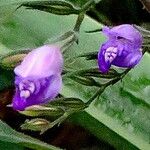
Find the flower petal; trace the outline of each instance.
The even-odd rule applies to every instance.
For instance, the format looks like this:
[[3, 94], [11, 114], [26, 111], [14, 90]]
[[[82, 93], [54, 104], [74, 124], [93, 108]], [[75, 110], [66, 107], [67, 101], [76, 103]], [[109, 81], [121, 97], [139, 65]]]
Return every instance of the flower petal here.
[[60, 74], [56, 74], [58, 75], [54, 75], [51, 77], [49, 86], [47, 86], [45, 91], [43, 95], [43, 97], [44, 101], [41, 103], [45, 102], [43, 103], [45, 103], [52, 100], [53, 99], [60, 93], [62, 86], [62, 78]]
[[26, 78], [29, 77], [41, 78], [48, 77], [54, 74], [61, 73], [63, 65], [63, 58], [59, 48], [53, 45], [47, 45], [40, 47], [36, 49], [35, 49], [26, 56], [23, 61], [20, 65], [16, 67], [14, 71], [16, 75]]
[[12, 104], [13, 105], [13, 109], [16, 110], [23, 111], [25, 108], [27, 104], [26, 105], [27, 102], [25, 101], [27, 100], [22, 98], [21, 100], [19, 90], [16, 90], [15, 96], [14, 96]]
[[116, 59], [112, 62], [112, 66], [113, 65], [120, 67], [124, 67], [131, 68], [138, 64], [142, 57], [142, 52], [139, 50], [134, 51], [136, 52], [132, 52], [125, 55], [117, 56]]
[[102, 73], [107, 73], [111, 65], [110, 63], [105, 61], [105, 54], [107, 47], [107, 43], [105, 43], [105, 45], [104, 43], [99, 51], [98, 56], [98, 62], [99, 68]]
[[[19, 86], [19, 81], [18, 84], [16, 86], [16, 93], [13, 99], [13, 107], [16, 111], [17, 110], [23, 111], [26, 107], [34, 105], [47, 103], [49, 101], [56, 97], [60, 91], [62, 86], [62, 79], [60, 74], [56, 74], [58, 75], [53, 75], [50, 77], [43, 79], [38, 80], [40, 81], [31, 81], [35, 83], [37, 92], [31, 94], [30, 96], [26, 98], [22, 97], [21, 96], [18, 86]], [[18, 78], [17, 79], [18, 81]], [[21, 83], [21, 80], [20, 81]]]
[[143, 39], [142, 36], [139, 31], [135, 29], [132, 25], [127, 24], [123, 24], [112, 28], [104, 27], [102, 31], [108, 37], [108, 41], [104, 44], [102, 45], [101, 49], [98, 54], [98, 59], [99, 69], [104, 73], [106, 73], [109, 69], [111, 65], [114, 65], [120, 67], [131, 68], [138, 64], [140, 60], [142, 57], [142, 53], [141, 48]]
[[133, 42], [135, 47], [137, 48], [141, 47], [143, 39], [142, 36], [139, 31], [132, 26], [133, 25], [128, 24], [125, 24], [121, 25], [114, 27], [111, 29], [110, 29], [107, 27], [104, 28], [103, 31], [105, 34], [111, 38], [117, 37], [124, 38], [131, 41], [132, 42]]

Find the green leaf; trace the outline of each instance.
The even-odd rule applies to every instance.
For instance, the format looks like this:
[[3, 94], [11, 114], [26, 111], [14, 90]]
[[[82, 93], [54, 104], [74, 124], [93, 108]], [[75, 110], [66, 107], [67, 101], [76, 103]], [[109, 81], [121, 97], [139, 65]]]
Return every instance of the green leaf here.
[[43, 11], [59, 15], [63, 15], [78, 14], [81, 12], [86, 11], [90, 8], [91, 8], [91, 6], [95, 4], [94, 0], [61, 0], [15, 0], [5, 1], [1, 0], [0, 3], [0, 5], [1, 9], [4, 5], [6, 7], [11, 6], [17, 7], [14, 9], [17, 9], [21, 7], [21, 6], [25, 6], [28, 9], [34, 9]]
[[[0, 6], [4, 6], [13, 5], [18, 5], [19, 3], [19, 5], [23, 3], [24, 2], [33, 2], [38, 0], [0, 0]], [[42, 0], [40, 1], [44, 1], [46, 0]]]
[[109, 128], [90, 115], [86, 112], [83, 112], [74, 114], [70, 117], [70, 121], [75, 124], [79, 125], [87, 129], [93, 134], [97, 137], [102, 141], [108, 142], [108, 143], [114, 147], [119, 150], [137, 150], [137, 148], [128, 141], [124, 139], [125, 138], [119, 136], [118, 134], [114, 132]]
[[81, 100], [80, 99], [71, 97], [72, 98], [59, 98], [54, 101], [53, 101], [48, 104], [46, 104], [46, 106], [62, 108], [64, 110], [66, 111], [64, 112], [72, 112], [78, 110], [84, 110], [82, 109], [86, 107], [86, 104]]
[[2, 142], [3, 144], [10, 143], [11, 143], [15, 145], [19, 145], [18, 147], [19, 149], [19, 146], [23, 146], [29, 148], [37, 150], [60, 150], [60, 149], [53, 146], [47, 144], [31, 137], [18, 132], [9, 127], [9, 126], [0, 120], [0, 141], [4, 141]]
[[0, 148], [3, 150], [25, 150], [25, 148], [17, 145], [18, 144], [14, 144], [6, 142], [0, 142]]
[[[26, 3], [31, 4], [36, 4], [40, 6], [41, 4], [41, 6], [44, 5], [48, 5], [48, 3], [51, 4], [61, 4], [62, 2], [62, 6], [64, 4], [68, 5], [68, 6], [73, 8], [76, 9], [81, 9], [85, 4], [89, 2], [89, 0], [4, 0], [0, 0], [0, 6], [16, 5], [20, 5], [24, 3], [25, 5], [25, 3], [28, 4]], [[90, 0], [91, 1], [93, 0]]]
[[54, 1], [45, 1], [41, 2], [43, 1], [28, 2], [22, 3], [21, 6], [25, 6], [28, 9], [35, 9], [43, 11], [48, 12], [55, 14], [62, 15], [77, 14], [80, 13], [80, 9], [75, 7], [74, 6], [72, 3], [66, 1], [60, 0], [62, 1], [58, 0], [56, 2], [56, 0]]

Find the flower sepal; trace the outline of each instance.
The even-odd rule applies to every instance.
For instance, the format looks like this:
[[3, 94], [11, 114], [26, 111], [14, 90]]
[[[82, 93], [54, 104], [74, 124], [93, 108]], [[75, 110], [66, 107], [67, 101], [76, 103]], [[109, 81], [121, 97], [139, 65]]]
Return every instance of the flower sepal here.
[[[35, 118], [30, 120], [26, 120], [24, 124], [21, 125], [21, 128], [25, 130], [40, 131], [40, 134], [43, 134], [44, 132], [58, 124], [62, 123], [67, 117], [76, 112], [83, 111], [88, 105], [81, 100], [77, 98], [58, 98], [60, 99], [56, 99], [56, 100], [42, 106], [36, 106], [38, 105], [28, 107], [25, 111], [23, 111], [19, 112], [21, 113], [28, 116], [37, 117], [46, 117], [50, 119], [49, 117], [52, 117], [50, 118], [54, 120], [52, 121], [51, 119], [50, 121], [42, 118]], [[62, 111], [59, 111], [60, 110]], [[56, 113], [57, 112], [59, 113]]]
[[44, 117], [42, 116], [56, 117], [62, 115], [64, 113], [63, 109], [60, 108], [55, 106], [49, 105], [48, 107], [40, 105], [35, 105], [27, 107], [24, 111], [19, 111], [20, 113], [27, 116], [36, 117]]
[[61, 108], [66, 112], [71, 112], [75, 111], [84, 110], [86, 108], [86, 104], [80, 99], [71, 97], [69, 98], [59, 98], [54, 100], [56, 101], [52, 101], [47, 104], [44, 105], [48, 107], [51, 106], [55, 106], [59, 108]]
[[0, 59], [0, 66], [5, 69], [9, 70], [13, 70], [17, 65], [21, 63], [21, 62], [30, 51], [31, 50], [20, 50], [18, 51], [13, 52], [15, 51], [13, 51], [1, 56]]
[[25, 123], [21, 125], [21, 129], [24, 130], [39, 131], [42, 133], [45, 131], [46, 131], [46, 130], [49, 126], [50, 122], [45, 119], [38, 118], [34, 118], [36, 119], [27, 120], [24, 122]]

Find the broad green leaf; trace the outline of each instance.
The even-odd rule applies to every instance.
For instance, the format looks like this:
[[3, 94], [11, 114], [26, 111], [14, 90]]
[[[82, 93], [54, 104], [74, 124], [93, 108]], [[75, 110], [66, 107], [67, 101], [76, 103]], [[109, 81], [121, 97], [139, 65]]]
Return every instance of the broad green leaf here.
[[87, 129], [93, 134], [97, 137], [101, 139], [100, 140], [107, 142], [114, 147], [116, 148], [114, 149], [123, 150], [137, 150], [137, 148], [128, 141], [123, 138], [116, 133], [114, 132], [109, 128], [90, 115], [86, 112], [81, 112], [83, 113], [79, 113], [73, 114], [70, 118], [70, 120], [71, 122], [81, 126]]
[[[92, 103], [90, 107], [86, 110], [88, 114], [107, 127], [115, 134], [123, 138], [126, 142], [128, 141], [134, 148], [138, 148], [143, 150], [147, 150], [149, 147], [150, 124], [149, 93], [150, 76], [149, 75], [149, 61], [150, 57], [147, 53], [143, 58], [142, 62], [127, 75], [123, 81], [116, 84], [106, 89], [106, 90], [99, 99]], [[74, 15], [62, 17], [38, 11], [34, 11], [21, 9], [14, 13], [11, 17], [0, 26], [0, 31], [1, 43], [9, 49], [17, 50], [20, 49], [36, 47], [42, 45], [50, 38], [55, 37], [61, 34], [71, 30], [74, 26], [77, 16]], [[90, 18], [86, 17], [81, 27], [81, 32], [79, 36], [79, 45], [76, 44], [67, 51], [65, 55], [65, 67], [70, 69], [77, 70], [81, 68], [86, 69], [92, 66], [96, 67], [98, 62], [92, 61], [87, 62], [83, 58], [79, 58], [74, 61], [70, 58], [69, 60], [68, 57], [74, 57], [86, 52], [98, 51], [100, 46], [104, 40], [104, 37], [100, 33], [96, 33], [90, 34], [84, 32], [96, 29], [103, 27], [102, 26]], [[94, 93], [97, 88], [94, 87], [90, 88], [79, 84], [70, 79], [64, 78], [64, 86], [61, 94], [67, 97], [75, 97], [87, 101]], [[98, 134], [100, 131], [96, 130], [99, 138], [104, 137]], [[123, 140], [118, 144], [123, 145]], [[115, 146], [115, 142], [109, 142]], [[93, 126], [97, 126], [94, 123]], [[105, 131], [104, 134], [108, 134]], [[85, 123], [80, 123], [83, 125]], [[96, 134], [94, 131], [93, 134]], [[92, 121], [91, 124], [92, 127]]]
[[6, 142], [0, 142], [0, 148], [3, 150], [25, 150], [25, 148], [17, 145], [18, 144], [14, 144]]
[[[7, 142], [10, 143], [14, 144], [15, 145], [20, 145], [18, 146], [18, 150], [22, 150], [23, 149], [19, 149], [19, 146], [22, 146], [27, 148], [31, 148], [37, 150], [60, 150], [60, 149], [53, 146], [47, 144], [31, 137], [18, 132], [9, 127], [8, 125], [1, 121], [0, 122], [0, 141], [3, 141], [0, 144], [2, 143], [3, 145], [7, 143]], [[14, 148], [12, 146], [12, 149], [11, 150]], [[17, 146], [16, 149], [14, 150], [17, 150]], [[9, 147], [10, 144], [8, 144]]]

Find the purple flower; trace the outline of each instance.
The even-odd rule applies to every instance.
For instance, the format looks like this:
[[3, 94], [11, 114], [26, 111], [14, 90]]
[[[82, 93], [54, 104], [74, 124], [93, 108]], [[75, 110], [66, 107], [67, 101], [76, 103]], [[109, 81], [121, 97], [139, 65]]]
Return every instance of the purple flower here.
[[142, 56], [141, 48], [143, 39], [142, 36], [139, 31], [135, 29], [132, 25], [126, 24], [122, 25], [121, 25], [114, 27], [111, 29], [107, 27], [105, 27], [103, 28], [103, 32], [108, 38], [107, 42], [103, 44], [102, 45], [98, 54], [98, 62], [99, 68], [102, 73], [107, 73], [112, 64], [113, 65], [120, 67], [131, 68], [138, 64]]
[[52, 99], [56, 97], [60, 91], [62, 86], [62, 79], [61, 74], [63, 66], [63, 58], [59, 48], [53, 45], [46, 45], [35, 49], [26, 56], [21, 64], [14, 69], [15, 74], [16, 74], [15, 82], [16, 88], [16, 92], [12, 102], [14, 110], [18, 110], [22, 111], [27, 107], [32, 105], [41, 104], [45, 103]]

